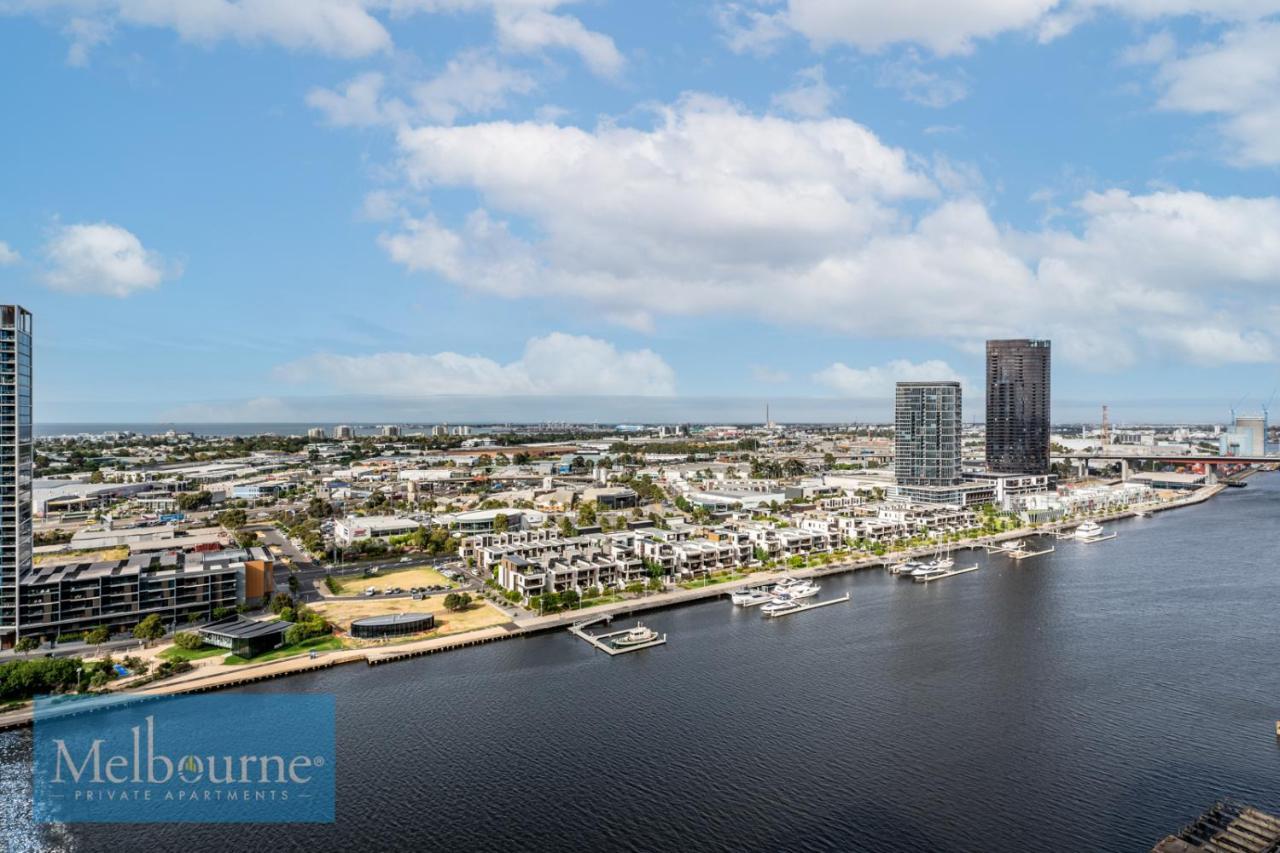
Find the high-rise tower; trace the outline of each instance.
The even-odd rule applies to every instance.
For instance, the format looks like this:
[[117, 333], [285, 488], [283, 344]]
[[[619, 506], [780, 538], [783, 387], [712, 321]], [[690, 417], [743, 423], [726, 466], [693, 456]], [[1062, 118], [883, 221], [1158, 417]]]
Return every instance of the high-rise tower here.
[[1051, 365], [1050, 344], [1048, 340], [1017, 339], [1013, 340], [988, 340], [986, 346], [986, 462], [990, 471], [1002, 473], [1048, 474], [1050, 467], [1050, 385]]
[[32, 561], [32, 490], [33, 468], [32, 387], [32, 315], [18, 305], [0, 305], [0, 645], [10, 645], [16, 639], [18, 630], [18, 584], [20, 576], [31, 568]]
[[895, 411], [895, 475], [898, 486], [956, 486], [962, 479], [961, 456], [961, 387], [959, 382], [899, 382], [896, 386]]

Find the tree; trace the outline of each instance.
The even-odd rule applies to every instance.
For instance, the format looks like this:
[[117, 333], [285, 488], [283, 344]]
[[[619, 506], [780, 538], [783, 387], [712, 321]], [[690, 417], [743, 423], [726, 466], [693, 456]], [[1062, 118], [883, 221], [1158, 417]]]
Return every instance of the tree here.
[[218, 514], [217, 519], [219, 524], [229, 531], [234, 531], [243, 526], [247, 521], [247, 514], [244, 509], [236, 508], [232, 508], [224, 511]]
[[588, 501], [581, 504], [578, 508], [577, 521], [580, 526], [591, 526], [597, 523], [597, 503], [594, 501]]
[[95, 646], [95, 655], [101, 645], [110, 639], [110, 632], [106, 626], [97, 626], [86, 633], [84, 637], [85, 642]]
[[237, 545], [242, 548], [248, 548], [257, 545], [259, 540], [258, 533], [254, 531], [246, 530], [236, 530], [235, 538]]
[[158, 614], [153, 613], [144, 618], [132, 631], [132, 635], [148, 644], [164, 636], [165, 628]]
[[176, 499], [177, 507], [183, 511], [189, 511], [199, 509], [209, 505], [212, 500], [211, 492], [205, 491], [198, 492], [190, 492], [179, 494]]
[[299, 592], [300, 584], [297, 577], [291, 574], [288, 579], [288, 585], [291, 593], [295, 595]]
[[200, 648], [203, 642], [198, 633], [192, 632], [185, 631], [174, 634], [174, 642], [177, 647], [186, 650], [194, 650]]
[[278, 592], [270, 599], [269, 606], [273, 614], [279, 614], [283, 609], [294, 607], [294, 600], [289, 594], [282, 592]]
[[495, 516], [493, 522], [493, 529], [495, 533], [501, 533], [506, 532], [509, 528], [510, 523], [507, 514], [500, 513]]
[[472, 601], [470, 593], [450, 593], [444, 597], [444, 606], [451, 611], [460, 611], [465, 610], [471, 605]]
[[35, 650], [39, 647], [40, 643], [38, 639], [34, 637], [27, 636], [20, 639], [15, 646], [16, 650], [26, 655]]

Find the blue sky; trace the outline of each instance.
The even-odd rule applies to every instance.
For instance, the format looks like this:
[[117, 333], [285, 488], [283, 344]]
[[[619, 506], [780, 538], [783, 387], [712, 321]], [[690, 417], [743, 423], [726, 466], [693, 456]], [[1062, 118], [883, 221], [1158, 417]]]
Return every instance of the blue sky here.
[[1280, 0], [917, 0], [892, 4], [838, 0], [622, 3], [551, 0], [0, 0], [0, 106], [8, 131], [0, 136], [0, 288], [37, 314], [37, 416], [45, 420], [423, 420], [504, 417], [680, 418], [713, 419], [719, 397], [729, 420], [771, 398], [793, 416], [886, 420], [893, 380], [961, 377], [971, 416], [981, 401], [981, 341], [988, 336], [1052, 337], [1057, 417], [1090, 418], [1106, 402], [1118, 420], [1224, 419], [1231, 403], [1257, 408], [1276, 389], [1280, 296]]

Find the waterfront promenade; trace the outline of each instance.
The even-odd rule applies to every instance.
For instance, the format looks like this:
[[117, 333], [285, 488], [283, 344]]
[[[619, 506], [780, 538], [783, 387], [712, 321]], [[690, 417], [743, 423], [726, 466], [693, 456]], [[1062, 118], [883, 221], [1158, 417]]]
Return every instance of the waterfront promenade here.
[[[139, 697], [189, 694], [232, 688], [266, 680], [359, 662], [375, 665], [565, 628], [576, 622], [623, 617], [642, 612], [680, 606], [727, 595], [743, 587], [765, 585], [784, 576], [811, 578], [882, 567], [890, 563], [933, 554], [937, 545], [927, 546], [800, 569], [782, 569], [754, 572], [742, 578], [690, 589], [680, 588], [616, 602], [548, 615], [518, 618], [498, 626], [453, 635], [380, 647], [323, 652], [312, 658], [307, 655], [270, 662], [237, 666], [233, 671], [201, 672], [200, 668], [136, 690], [123, 689], [120, 693]], [[1145, 505], [1091, 517], [1098, 522], [1108, 522], [1134, 516], [1139, 512], [1161, 512], [1204, 502], [1227, 487], [1212, 484], [1174, 501]], [[953, 550], [982, 549], [991, 544], [1033, 535], [1050, 534], [1078, 525], [1082, 519], [1032, 526], [955, 543]], [[30, 725], [32, 712], [29, 707], [0, 715], [0, 730]]]

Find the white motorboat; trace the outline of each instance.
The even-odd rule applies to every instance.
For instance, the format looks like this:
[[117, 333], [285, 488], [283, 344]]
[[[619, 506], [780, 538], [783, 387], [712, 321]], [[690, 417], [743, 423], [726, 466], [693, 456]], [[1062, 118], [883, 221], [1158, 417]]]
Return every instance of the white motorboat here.
[[793, 588], [805, 583], [802, 580], [788, 576], [778, 579], [772, 590], [775, 595], [789, 591]]
[[1087, 521], [1076, 528], [1074, 535], [1076, 539], [1092, 539], [1102, 535], [1105, 529], [1098, 523], [1091, 521]]
[[926, 566], [923, 570], [917, 573], [913, 573], [912, 577], [913, 581], [923, 583], [941, 577], [946, 576], [949, 572], [949, 568]]
[[761, 608], [762, 613], [767, 616], [771, 616], [782, 615], [800, 609], [801, 604], [787, 593], [783, 593], [775, 597]]
[[612, 638], [612, 645], [619, 647], [623, 647], [639, 645], [655, 641], [659, 636], [657, 632], [644, 626], [640, 622], [635, 627], [625, 634]]
[[734, 605], [748, 607], [762, 604], [772, 599], [773, 595], [769, 592], [761, 588], [748, 589], [738, 590], [731, 594], [731, 600]]
[[809, 581], [803, 581], [789, 589], [787, 594], [793, 599], [799, 600], [813, 597], [817, 595], [820, 590], [820, 586]]

